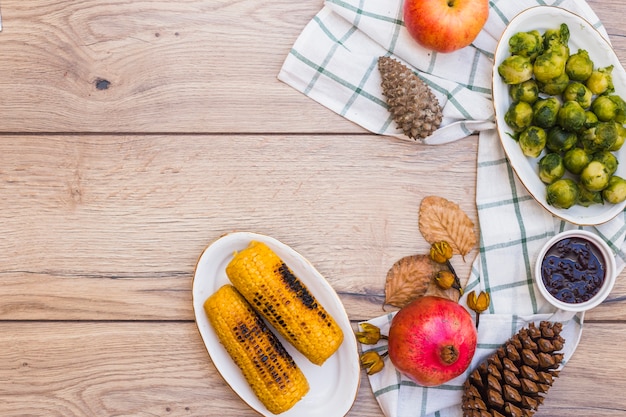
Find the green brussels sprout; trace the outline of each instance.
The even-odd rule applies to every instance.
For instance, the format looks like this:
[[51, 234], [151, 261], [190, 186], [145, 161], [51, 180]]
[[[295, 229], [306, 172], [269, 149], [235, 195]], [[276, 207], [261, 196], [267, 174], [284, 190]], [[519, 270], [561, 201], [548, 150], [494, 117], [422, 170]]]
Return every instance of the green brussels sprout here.
[[557, 208], [568, 209], [578, 202], [578, 187], [575, 181], [569, 178], [561, 178], [548, 185], [546, 188], [546, 200], [548, 204]]
[[559, 179], [563, 176], [565, 172], [565, 168], [562, 157], [557, 153], [548, 153], [539, 160], [538, 166], [539, 170], [538, 173], [540, 178], [543, 183], [549, 184]]
[[557, 123], [564, 129], [572, 132], [576, 132], [583, 129], [586, 118], [585, 111], [577, 101], [565, 101], [561, 107], [557, 115]]
[[562, 93], [562, 97], [564, 101], [575, 101], [579, 103], [584, 110], [588, 108], [592, 105], [593, 96], [592, 92], [585, 85], [580, 82], [575, 81], [568, 84]]
[[626, 122], [626, 101], [623, 99], [618, 95], [613, 94], [608, 96], [610, 100], [611, 100], [617, 105], [617, 109], [614, 120], [619, 123], [623, 123]]
[[594, 65], [588, 54], [586, 50], [579, 49], [577, 53], [570, 55], [566, 63], [565, 71], [569, 77], [572, 81], [576, 81], [583, 82], [587, 80], [591, 74], [593, 70]]
[[612, 152], [608, 151], [598, 151], [592, 155], [591, 161], [598, 161], [604, 164], [608, 171], [611, 176], [616, 172], [619, 162], [616, 157]]
[[594, 99], [591, 105], [591, 110], [597, 117], [599, 121], [609, 121], [614, 120], [617, 115], [619, 109], [619, 105], [607, 95], [601, 95]]
[[612, 65], [594, 70], [588, 79], [586, 80], [585, 85], [591, 90], [593, 94], [598, 95], [606, 93], [611, 93], [614, 91], [614, 87], [612, 79], [612, 75], [613, 65]]
[[561, 107], [560, 101], [554, 97], [548, 97], [546, 98], [541, 98], [533, 104], [533, 124], [543, 128], [550, 128], [556, 124], [558, 113]]
[[595, 127], [599, 122], [599, 121], [596, 115], [590, 110], [586, 110], [585, 113], [585, 117], [584, 128], [587, 129], [593, 127]]
[[591, 191], [600, 191], [607, 187], [611, 176], [605, 165], [601, 162], [592, 160], [583, 170], [580, 175], [580, 180], [585, 188]]
[[532, 78], [533, 72], [533, 65], [530, 60], [530, 58], [518, 55], [513, 55], [504, 59], [502, 63], [498, 67], [498, 73], [506, 84], [519, 84]]
[[537, 83], [534, 79], [530, 79], [521, 83], [512, 85], [510, 86], [509, 91], [511, 99], [515, 102], [522, 101], [527, 103], [532, 104], [538, 100], [539, 96], [539, 89]]
[[570, 81], [568, 76], [563, 72], [560, 76], [546, 83], [538, 83], [540, 92], [549, 95], [561, 95], [568, 86]]
[[581, 148], [572, 148], [565, 153], [563, 157], [563, 162], [566, 170], [576, 175], [580, 174], [582, 171], [588, 164], [591, 160], [590, 155]]
[[578, 199], [577, 204], [582, 205], [580, 206], [588, 207], [593, 204], [603, 204], [603, 200], [602, 195], [600, 191], [591, 191], [585, 188], [583, 184], [579, 182], [578, 184]]
[[534, 60], [537, 56], [537, 55], [543, 51], [543, 38], [539, 31], [534, 30], [527, 32], [520, 32], [513, 35], [509, 40], [509, 50], [512, 55], [520, 55]]
[[548, 83], [564, 74], [566, 59], [560, 52], [556, 52], [553, 50], [548, 50], [539, 55], [534, 61], [532, 71], [534, 74], [536, 80], [540, 83]]
[[504, 116], [504, 119], [508, 126], [515, 132], [520, 132], [526, 128], [531, 125], [533, 114], [533, 110], [531, 105], [526, 102], [521, 101], [516, 103], [511, 104]]
[[618, 133], [616, 143], [610, 147], [609, 150], [610, 151], [614, 152], [620, 150], [624, 143], [626, 139], [626, 128], [620, 123], [615, 123], [617, 132]]
[[613, 204], [617, 204], [626, 200], [626, 180], [621, 177], [615, 175], [610, 178], [608, 186], [602, 191], [602, 196], [604, 199], [606, 201]]
[[518, 142], [523, 153], [526, 156], [534, 158], [539, 157], [545, 146], [547, 139], [547, 135], [545, 130], [536, 126], [530, 126], [520, 133], [518, 138]]
[[559, 126], [555, 126], [550, 128], [547, 133], [546, 148], [553, 152], [562, 153], [567, 151], [572, 148], [577, 144], [578, 138], [576, 133], [565, 130]]
[[617, 124], [613, 122], [599, 122], [596, 126], [585, 130], [579, 134], [579, 141], [585, 150], [592, 153], [603, 150], [611, 150], [615, 145], [619, 136]]
[[552, 48], [556, 45], [567, 45], [569, 41], [570, 34], [568, 26], [564, 22], [557, 28], [553, 28], [547, 29], [544, 33], [543, 37], [544, 47], [545, 50]]

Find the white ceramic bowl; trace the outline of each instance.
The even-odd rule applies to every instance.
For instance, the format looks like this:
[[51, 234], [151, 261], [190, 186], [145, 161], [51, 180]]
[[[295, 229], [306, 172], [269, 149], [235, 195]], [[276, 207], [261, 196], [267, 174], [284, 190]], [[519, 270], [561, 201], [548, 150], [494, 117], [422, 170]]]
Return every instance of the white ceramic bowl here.
[[[616, 264], [614, 254], [607, 244], [596, 234], [583, 230], [570, 230], [559, 234], [550, 239], [542, 248], [537, 258], [535, 268], [535, 282], [544, 298], [554, 306], [562, 310], [575, 312], [586, 311], [597, 306], [605, 300], [613, 288], [616, 277]], [[587, 241], [597, 248], [599, 255], [599, 260], [604, 267], [605, 273], [603, 282], [598, 292], [592, 297], [586, 301], [577, 303], [561, 301], [551, 294], [546, 287], [542, 275], [542, 266], [544, 259], [552, 247], [561, 241], [570, 238], [579, 238]]]
[[[509, 136], [513, 133], [504, 120], [504, 116], [510, 105], [509, 87], [502, 80], [498, 73], [497, 68], [506, 57], [510, 55], [508, 41], [511, 36], [520, 31], [538, 30], [542, 33], [549, 29], [558, 28], [562, 22], [567, 24], [570, 31], [569, 47], [572, 54], [581, 49], [587, 50], [596, 68], [614, 65], [612, 76], [616, 93], [626, 98], [626, 72], [610, 45], [592, 25], [584, 19], [562, 8], [550, 6], [536, 6], [523, 11], [512, 20], [504, 31], [495, 51], [493, 73], [493, 98], [497, 128], [503, 148], [513, 169], [524, 186], [537, 202], [554, 215], [569, 222], [579, 225], [595, 225], [605, 223], [624, 211], [626, 207], [626, 201], [616, 204], [595, 204], [588, 207], [576, 205], [568, 209], [562, 209], [549, 205], [546, 200], [546, 187], [538, 175], [538, 158], [528, 158], [522, 152], [518, 143]], [[626, 145], [615, 154], [620, 162], [616, 174], [626, 179]]]

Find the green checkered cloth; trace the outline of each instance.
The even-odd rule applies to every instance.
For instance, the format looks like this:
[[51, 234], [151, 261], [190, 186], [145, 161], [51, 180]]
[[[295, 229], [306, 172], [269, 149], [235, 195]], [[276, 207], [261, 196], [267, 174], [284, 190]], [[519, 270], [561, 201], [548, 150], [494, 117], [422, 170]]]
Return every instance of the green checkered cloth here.
[[[490, 0], [490, 16], [482, 31], [472, 45], [449, 54], [438, 54], [422, 48], [411, 39], [402, 22], [402, 0], [327, 0], [323, 8], [304, 29], [288, 55], [278, 76], [282, 81], [348, 119], [375, 133], [410, 140], [394, 125], [381, 92], [377, 61], [383, 55], [393, 56], [411, 67], [433, 90], [443, 108], [444, 119], [440, 128], [424, 142], [431, 144], [441, 144], [461, 139], [473, 133], [479, 133], [476, 200], [480, 227], [479, 255], [474, 262], [466, 290], [490, 291], [492, 300], [489, 310], [481, 315], [478, 348], [470, 370], [526, 324], [547, 319], [564, 322], [564, 365], [570, 359], [581, 337], [584, 315], [558, 311], [546, 303], [533, 284], [532, 269], [539, 250], [549, 238], [562, 231], [578, 227], [553, 217], [529, 195], [514, 174], [505, 156], [494, 126], [494, 115], [491, 100], [491, 80], [493, 56], [498, 39], [510, 20], [526, 8], [539, 5], [558, 6], [579, 14], [590, 22], [608, 39], [605, 29], [588, 4], [579, 0]], [[388, 361], [383, 371], [370, 377], [372, 390], [386, 417], [430, 416], [441, 417], [461, 416], [461, 386], [470, 371], [441, 386], [424, 388], [401, 376]], [[624, 212], [611, 221], [596, 227], [584, 227], [600, 236], [614, 249], [619, 273], [623, 270], [626, 259], [625, 237], [626, 229]], [[369, 320], [386, 332], [394, 313]], [[386, 347], [383, 342], [376, 346], [362, 346], [364, 350], [374, 349], [384, 351]]]

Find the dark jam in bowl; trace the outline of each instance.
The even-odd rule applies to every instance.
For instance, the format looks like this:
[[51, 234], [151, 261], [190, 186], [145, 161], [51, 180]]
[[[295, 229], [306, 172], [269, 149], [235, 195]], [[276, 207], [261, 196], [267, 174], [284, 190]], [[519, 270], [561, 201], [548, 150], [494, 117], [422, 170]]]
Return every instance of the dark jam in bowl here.
[[586, 302], [599, 292], [605, 279], [605, 266], [602, 254], [596, 245], [583, 238], [577, 237], [562, 239], [554, 244], [547, 252], [542, 262], [541, 271], [541, 276], [546, 289], [553, 297], [562, 302], [573, 304]]

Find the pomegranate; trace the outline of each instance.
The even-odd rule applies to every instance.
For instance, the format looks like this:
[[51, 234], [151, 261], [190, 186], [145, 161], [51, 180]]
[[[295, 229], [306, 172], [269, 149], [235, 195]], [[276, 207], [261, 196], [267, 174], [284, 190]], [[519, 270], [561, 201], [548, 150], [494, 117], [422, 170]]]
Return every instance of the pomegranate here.
[[469, 366], [476, 350], [477, 332], [470, 314], [458, 303], [448, 299], [436, 296], [424, 296], [415, 300], [400, 310], [392, 320], [388, 337], [388, 348], [389, 358], [398, 371], [422, 386], [435, 386], [440, 385], [462, 374]]

